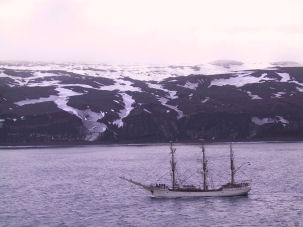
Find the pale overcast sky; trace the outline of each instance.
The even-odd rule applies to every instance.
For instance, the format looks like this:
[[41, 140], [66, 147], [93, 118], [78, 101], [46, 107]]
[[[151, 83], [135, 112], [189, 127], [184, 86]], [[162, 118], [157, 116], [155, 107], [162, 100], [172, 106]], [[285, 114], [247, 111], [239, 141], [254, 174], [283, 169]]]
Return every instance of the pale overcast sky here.
[[303, 0], [297, 0], [5, 0], [0, 0], [0, 60], [70, 61], [80, 61], [131, 64], [143, 64], [147, 63], [156, 64], [198, 64], [218, 59], [232, 59], [246, 61], [276, 61], [289, 60], [303, 62]]

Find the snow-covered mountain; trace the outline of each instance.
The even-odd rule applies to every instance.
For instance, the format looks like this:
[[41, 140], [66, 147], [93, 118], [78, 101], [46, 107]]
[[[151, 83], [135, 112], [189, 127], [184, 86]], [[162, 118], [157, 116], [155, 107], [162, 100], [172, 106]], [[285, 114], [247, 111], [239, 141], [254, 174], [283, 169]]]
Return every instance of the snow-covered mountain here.
[[178, 66], [173, 65], [169, 66], [137, 66], [90, 64], [21, 63], [11, 63], [1, 62], [0, 67], [0, 144], [78, 143], [129, 142], [160, 142], [172, 139], [183, 141], [194, 141], [202, 135], [209, 140], [250, 140], [303, 139], [303, 68], [291, 62], [284, 62], [268, 64], [248, 64], [236, 61], [219, 60], [209, 64]]

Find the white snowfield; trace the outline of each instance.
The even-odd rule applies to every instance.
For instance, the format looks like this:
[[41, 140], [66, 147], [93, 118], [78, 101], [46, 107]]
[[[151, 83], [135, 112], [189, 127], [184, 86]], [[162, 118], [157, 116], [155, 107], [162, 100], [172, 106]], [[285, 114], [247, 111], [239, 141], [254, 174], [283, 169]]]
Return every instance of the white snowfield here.
[[248, 72], [250, 73], [244, 73], [237, 74], [229, 78], [225, 79], [217, 79], [213, 80], [209, 86], [209, 87], [214, 86], [222, 86], [229, 85], [239, 87], [241, 87], [248, 84], [259, 83], [266, 82], [264, 81], [269, 81], [273, 80], [272, 78], [268, 78], [267, 75], [267, 73], [263, 73], [260, 77], [251, 76], [252, 72]]
[[[247, 63], [240, 66], [223, 67], [209, 64], [186, 66], [170, 66], [140, 65], [135, 66], [125, 65], [84, 64], [35, 64], [13, 65], [0, 65], [2, 68], [18, 70], [28, 70], [29, 73], [33, 72], [32, 76], [28, 77], [13, 76], [5, 74], [3, 70], [0, 70], [0, 77], [6, 77], [12, 79], [15, 84], [10, 84], [10, 86], [31, 86], [29, 87], [39, 86], [43, 87], [56, 85], [61, 82], [53, 79], [51, 80], [40, 80], [48, 77], [52, 77], [66, 75], [71, 72], [84, 76], [95, 77], [103, 77], [112, 79], [116, 81], [115, 85], [103, 86], [100, 83], [100, 87], [95, 89], [113, 90], [116, 89], [123, 92], [128, 91], [136, 91], [141, 92], [140, 88], [132, 86], [131, 82], [124, 79], [127, 77], [138, 80], [153, 81], [162, 81], [163, 79], [180, 76], [185, 76], [199, 74], [209, 75], [226, 73], [230, 73], [233, 75], [226, 79], [216, 79], [212, 80], [209, 86], [222, 86], [229, 85], [239, 87], [253, 83], [260, 83], [268, 81], [278, 81], [269, 77], [268, 77], [266, 73], [262, 74], [261, 77], [256, 77], [251, 75], [253, 71], [247, 71], [254, 69], [263, 69], [272, 70], [277, 68], [272, 67], [273, 65], [266, 63]], [[303, 84], [291, 79], [290, 75], [287, 73], [277, 73], [280, 78], [279, 82], [288, 82], [298, 84], [298, 90], [301, 91]], [[198, 88], [198, 83], [192, 83], [187, 81], [185, 85], [178, 85], [190, 89], [194, 90]], [[80, 86], [94, 89], [92, 86], [81, 84], [76, 86]], [[49, 70], [60, 70], [57, 72], [49, 72]], [[157, 88], [164, 90], [163, 86]], [[157, 84], [153, 84], [155, 89]]]
[[0, 65], [0, 67], [17, 70], [29, 70], [36, 71], [61, 70], [67, 72], [71, 72], [85, 76], [98, 77], [104, 77], [112, 79], [115, 79], [123, 77], [129, 77], [133, 79], [148, 81], [161, 81], [166, 78], [171, 77], [194, 75], [200, 74], [207, 75], [221, 74], [252, 69], [262, 69], [275, 67], [269, 63], [258, 62], [254, 63], [245, 63], [242, 65], [233, 65], [226, 67], [216, 65], [208, 63], [207, 64], [191, 65], [178, 66], [172, 65], [118, 65], [96, 64], [83, 64], [79, 63], [75, 64], [71, 63], [62, 64], [50, 63], [5, 64]]

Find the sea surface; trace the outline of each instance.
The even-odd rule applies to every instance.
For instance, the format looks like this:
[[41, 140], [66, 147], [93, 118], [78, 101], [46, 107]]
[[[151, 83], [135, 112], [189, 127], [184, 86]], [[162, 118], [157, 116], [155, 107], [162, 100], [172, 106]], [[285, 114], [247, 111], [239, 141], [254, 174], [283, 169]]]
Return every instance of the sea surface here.
[[[169, 147], [165, 145], [127, 146], [92, 146], [35, 148], [17, 149], [0, 149], [0, 226], [303, 226], [303, 143], [234, 143], [234, 147], [236, 165], [239, 169], [235, 180], [252, 180], [252, 189], [248, 196], [223, 198], [194, 198], [160, 199], [154, 198], [146, 191], [119, 178], [123, 176], [148, 184], [153, 183], [170, 183]], [[177, 166], [179, 183], [188, 184], [201, 184], [201, 146], [177, 144]], [[209, 185], [216, 187], [230, 180], [229, 169], [229, 144], [214, 144], [206, 146], [209, 169]]]

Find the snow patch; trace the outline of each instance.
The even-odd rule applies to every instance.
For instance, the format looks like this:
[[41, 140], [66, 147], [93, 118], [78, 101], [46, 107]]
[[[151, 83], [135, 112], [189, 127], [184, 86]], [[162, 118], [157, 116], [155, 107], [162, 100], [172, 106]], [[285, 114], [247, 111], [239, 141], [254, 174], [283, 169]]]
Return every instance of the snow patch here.
[[68, 101], [70, 96], [75, 96], [82, 95], [82, 93], [75, 92], [71, 90], [65, 88], [59, 87], [55, 89], [58, 93], [58, 98], [55, 100], [54, 101], [58, 108], [59, 108], [76, 116], [80, 118], [80, 117], [78, 114], [77, 109], [74, 108], [67, 105]]
[[151, 112], [144, 108], [144, 111], [151, 114]]
[[66, 88], [61, 87], [57, 87], [55, 90], [58, 92], [58, 96], [52, 95], [46, 98], [32, 99], [28, 99], [17, 102], [15, 104], [20, 106], [39, 103], [43, 102], [52, 101], [57, 105], [57, 107], [76, 116], [82, 120], [83, 126], [87, 129], [87, 134], [85, 139], [89, 141], [93, 141], [97, 139], [100, 134], [104, 132], [108, 128], [105, 124], [97, 122], [100, 118], [101, 120], [104, 116], [103, 112], [98, 113], [94, 112], [89, 109], [84, 110], [80, 110], [67, 105], [68, 101], [71, 96], [75, 96], [82, 95], [82, 93], [75, 92]]
[[[26, 77], [12, 76], [6, 74], [2, 72], [1, 72], [0, 76], [2, 77], [6, 77], [12, 79], [17, 85], [18, 86], [34, 86], [35, 83], [31, 82], [37, 79], [41, 79], [42, 78], [58, 76], [58, 74], [50, 73], [42, 73], [38, 71], [33, 73], [33, 76]], [[48, 82], [52, 83], [49, 81], [42, 81], [44, 82], [36, 83], [37, 85], [35, 86], [40, 86], [37, 84], [42, 84], [42, 86], [48, 86], [46, 85]], [[56, 81], [59, 82], [61, 81]]]
[[210, 99], [210, 97], [207, 97], [203, 99], [202, 98], [201, 103], [205, 103], [209, 101]]
[[273, 123], [275, 122], [274, 119], [270, 118], [264, 118], [252, 117], [251, 121], [255, 124], [260, 126], [261, 125], [267, 124], [269, 123]]
[[289, 121], [284, 118], [281, 116], [280, 116], [275, 117], [279, 119], [277, 120], [282, 123], [284, 125], [289, 124]]
[[287, 73], [276, 73], [281, 77], [280, 82], [288, 82], [290, 79], [290, 75]]
[[87, 130], [87, 134], [85, 139], [89, 141], [93, 141], [97, 139], [101, 133], [102, 133], [108, 128], [105, 124], [97, 122], [98, 120], [103, 118], [104, 117], [104, 113], [102, 112], [98, 113], [94, 112], [89, 109], [83, 110], [79, 110], [70, 106], [67, 105], [69, 98], [69, 97], [74, 96], [82, 95], [82, 93], [75, 92], [65, 88], [59, 87], [54, 90], [58, 91], [58, 98], [54, 101], [55, 103], [58, 107], [59, 108], [76, 116], [82, 120], [83, 125], [86, 129]]
[[178, 119], [182, 118], [184, 115], [182, 111], [178, 109], [178, 107], [171, 105], [167, 104], [168, 101], [173, 99], [177, 99], [179, 97], [175, 94], [177, 94], [177, 91], [173, 91], [163, 88], [162, 85], [159, 84], [147, 83], [148, 87], [155, 89], [164, 91], [168, 93], [169, 94], [165, 97], [157, 97], [161, 104], [171, 109], [176, 111], [178, 115], [177, 118]]
[[303, 87], [296, 87], [296, 88], [299, 92], [303, 92]]
[[[12, 79], [17, 86], [24, 86], [26, 84], [23, 78], [22, 77], [12, 76], [5, 74], [2, 70], [0, 73], [0, 77], [4, 78], [4, 77]], [[10, 84], [10, 85], [8, 86], [13, 87], [15, 86]]]
[[5, 119], [0, 119], [0, 128], [2, 128], [5, 121]]
[[263, 99], [261, 97], [257, 95], [253, 95], [250, 91], [247, 91], [248, 96], [251, 97], [252, 101], [253, 100]]
[[122, 99], [123, 97], [124, 107], [125, 107], [124, 109], [120, 111], [119, 116], [120, 118], [114, 121], [113, 124], [117, 125], [119, 129], [120, 128], [123, 127], [123, 119], [127, 117], [129, 115], [133, 108], [132, 106], [135, 102], [135, 100], [129, 95], [125, 93], [121, 93]]
[[252, 117], [251, 120], [253, 123], [260, 126], [265, 124], [274, 123], [281, 123], [285, 126], [286, 124], [290, 124], [288, 123], [290, 122], [281, 116], [277, 116], [273, 118], [264, 118]]
[[278, 93], [274, 93], [272, 97], [273, 98], [281, 98], [284, 94], [285, 96], [286, 92], [276, 92]]
[[163, 88], [163, 86], [159, 84], [147, 83], [145, 84], [149, 85], [147, 86], [154, 89], [161, 90], [168, 93], [168, 96], [166, 96], [167, 98], [172, 99], [176, 99], [179, 97], [175, 94], [177, 94], [177, 91], [173, 91]]
[[83, 84], [62, 84], [59, 86], [64, 87], [79, 87], [91, 89], [97, 89], [89, 85]]
[[187, 81], [185, 85], [183, 87], [194, 90], [196, 90], [196, 88], [197, 88], [199, 84], [197, 83], [192, 83], [188, 81]]
[[87, 130], [87, 134], [85, 139], [88, 141], [93, 141], [97, 139], [100, 135], [102, 133], [107, 130], [107, 126], [103, 123], [98, 122], [98, 120], [103, 118], [105, 114], [106, 113], [101, 112], [97, 113], [90, 110], [91, 109], [88, 109], [84, 110], [77, 110], [78, 115], [82, 121], [84, 126], [86, 129]]
[[170, 101], [166, 98], [162, 97], [160, 99], [159, 97], [159, 102], [160, 100], [161, 104], [177, 112], [178, 116], [177, 114], [177, 119], [179, 119], [183, 117], [184, 115], [184, 113], [180, 110], [179, 110], [177, 106], [175, 106], [167, 104], [168, 101]]
[[141, 88], [136, 87], [132, 86], [133, 83], [129, 81], [121, 79], [116, 79], [114, 85], [110, 85], [101, 87], [101, 90], [106, 90], [110, 91], [117, 90], [124, 92], [129, 91], [133, 91], [133, 92], [137, 91], [138, 92], [142, 92]]
[[162, 85], [158, 84], [149, 83], [145, 83], [149, 86], [148, 87], [155, 89], [166, 91], [168, 91], [168, 90], [163, 88]]
[[177, 94], [177, 91], [168, 91], [169, 95], [168, 97], [167, 95], [168, 98], [172, 99], [176, 99], [179, 97], [175, 94]]
[[21, 106], [26, 105], [39, 103], [51, 101], [54, 101], [59, 97], [57, 96], [52, 95], [46, 98], [32, 99], [27, 99], [13, 103], [19, 106]]
[[229, 85], [239, 87], [241, 87], [247, 84], [257, 83], [261, 83], [266, 81], [270, 81], [274, 79], [270, 78], [267, 78], [267, 73], [263, 73], [260, 77], [255, 77], [250, 75], [252, 74], [250, 73], [246, 74], [239, 74], [233, 77], [232, 77], [225, 79], [217, 79], [213, 80], [209, 86], [209, 87], [214, 86], [222, 86]]
[[299, 81], [292, 80], [290, 79], [290, 75], [287, 73], [276, 73], [280, 75], [282, 79], [281, 78], [280, 82], [287, 82], [295, 84], [300, 86], [301, 87], [296, 87], [296, 88], [299, 92], [303, 92], [303, 83], [297, 82]]
[[38, 79], [43, 79], [49, 77], [54, 77], [59, 76], [62, 74], [53, 73], [43, 72], [37, 71], [33, 73], [33, 76], [24, 78], [26, 84], [27, 84], [31, 81]]
[[45, 87], [54, 86], [58, 86], [61, 82], [57, 80], [53, 80], [49, 81], [35, 82], [33, 82], [27, 83], [26, 86], [31, 87]]

